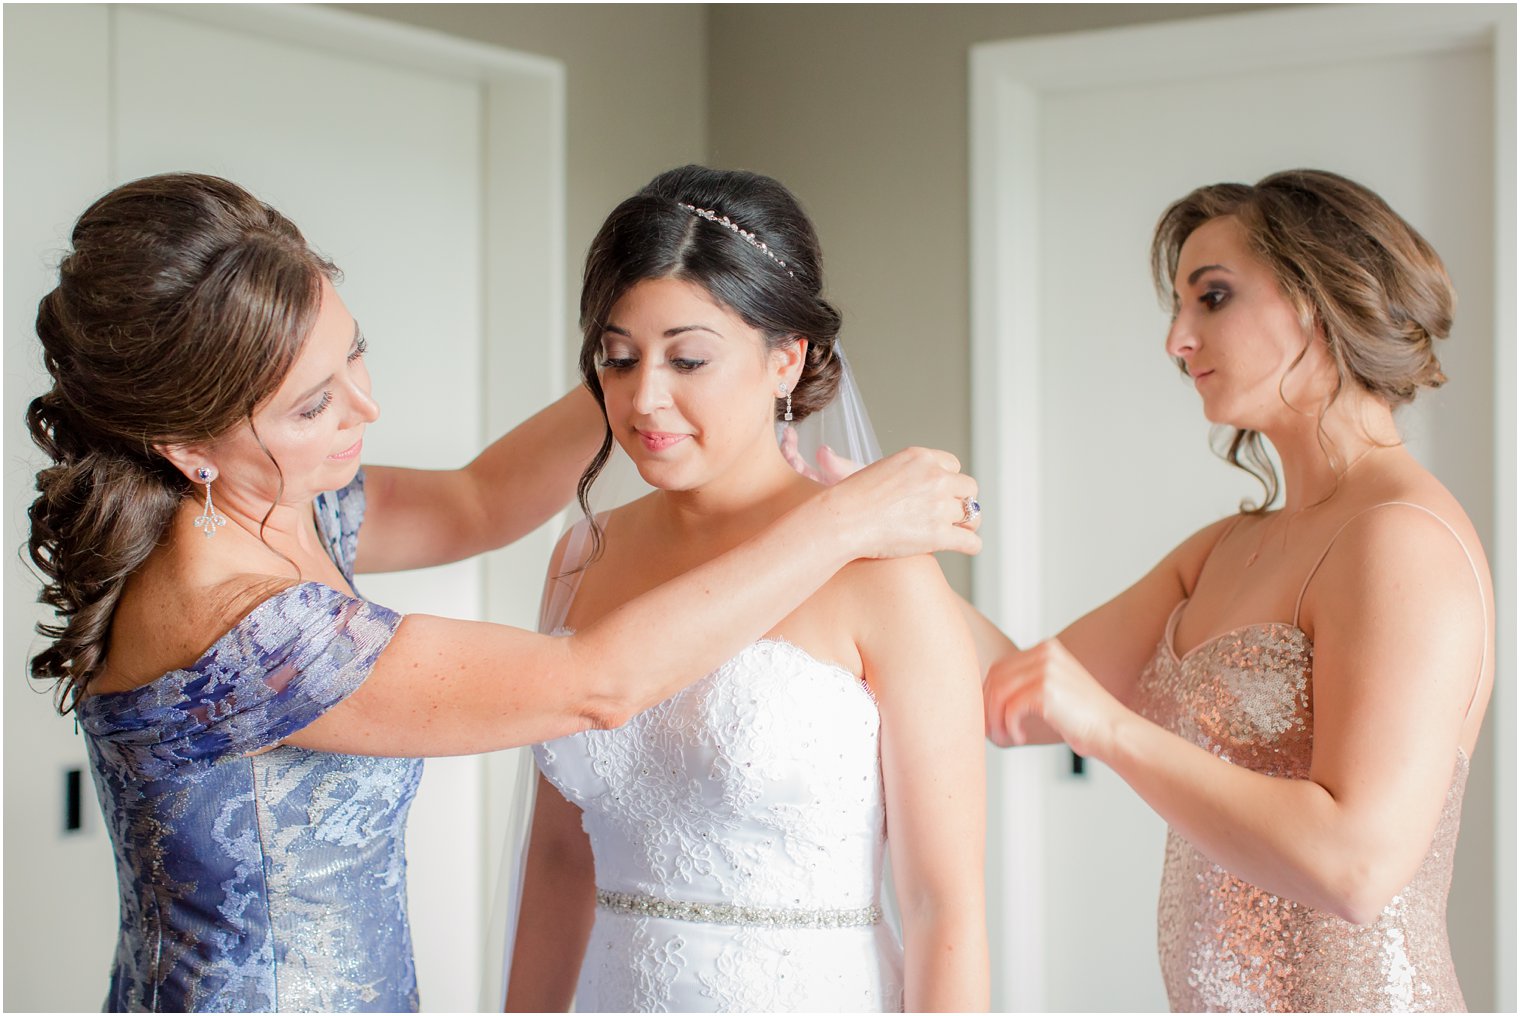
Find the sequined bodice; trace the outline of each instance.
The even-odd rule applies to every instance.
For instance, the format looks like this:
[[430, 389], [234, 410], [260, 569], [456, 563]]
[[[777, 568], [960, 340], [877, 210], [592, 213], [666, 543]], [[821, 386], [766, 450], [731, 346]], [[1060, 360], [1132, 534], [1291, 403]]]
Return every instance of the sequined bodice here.
[[[1178, 1011], [1449, 1011], [1466, 1009], [1450, 958], [1445, 916], [1468, 761], [1459, 750], [1447, 797], [1429, 852], [1412, 880], [1372, 923], [1360, 926], [1258, 889], [1213, 864], [1174, 831], [1169, 829], [1158, 910], [1158, 941], [1162, 970], [1172, 1008]], [[1313, 748], [1313, 646], [1301, 628], [1283, 622], [1250, 625], [1216, 636], [1179, 658], [1172, 647], [1180, 603], [1138, 685], [1136, 707], [1140, 714], [1227, 761], [1274, 777], [1307, 778]]]
[[[422, 766], [419, 760], [338, 755], [279, 744], [360, 686], [402, 619], [394, 612], [321, 584], [307, 581], [262, 602], [194, 663], [128, 692], [90, 696], [78, 711], [117, 865], [121, 924], [106, 1009], [116, 1011], [395, 1011], [416, 1009], [418, 1002], [406, 907], [404, 825]], [[361, 474], [348, 489], [317, 499], [318, 525], [336, 562], [349, 580], [363, 502]]]
[[[865, 908], [879, 900], [886, 829], [880, 754], [880, 717], [873, 698], [858, 678], [783, 641], [757, 641], [705, 678], [617, 729], [576, 734], [534, 748], [541, 772], [580, 809], [594, 851], [597, 889], [654, 899], [808, 911]], [[640, 1010], [736, 1009], [754, 1011], [900, 1008], [901, 1002], [900, 947], [884, 925], [835, 929], [725, 926], [610, 913], [600, 906], [577, 997], [578, 1007]]]

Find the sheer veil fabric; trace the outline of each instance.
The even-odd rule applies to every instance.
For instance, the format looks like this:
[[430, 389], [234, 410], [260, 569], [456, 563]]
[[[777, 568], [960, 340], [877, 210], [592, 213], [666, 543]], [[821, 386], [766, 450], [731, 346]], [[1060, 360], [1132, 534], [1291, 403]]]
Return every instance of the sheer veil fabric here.
[[[499, 1012], [505, 999], [514, 948], [537, 782], [537, 769], [528, 749], [515, 750], [509, 778], [502, 782], [509, 796], [491, 923], [488, 927], [485, 984], [498, 987], [495, 996], [481, 999], [485, 1009]], [[822, 410], [794, 424], [777, 423], [777, 441], [782, 442], [789, 428], [796, 432], [798, 454], [809, 467], [816, 467], [820, 448], [826, 447], [849, 461], [865, 466], [881, 457], [881, 451], [851, 367], [838, 343], [834, 350], [842, 368], [837, 396]], [[599, 517], [648, 493], [652, 488], [645, 484], [622, 449], [614, 443], [611, 458], [589, 494], [592, 515]], [[580, 572], [550, 575], [546, 578], [538, 626], [540, 633], [562, 633], [579, 583]], [[572, 508], [573, 517], [566, 530], [564, 555], [551, 572], [570, 572], [589, 557], [592, 547], [590, 524]]]

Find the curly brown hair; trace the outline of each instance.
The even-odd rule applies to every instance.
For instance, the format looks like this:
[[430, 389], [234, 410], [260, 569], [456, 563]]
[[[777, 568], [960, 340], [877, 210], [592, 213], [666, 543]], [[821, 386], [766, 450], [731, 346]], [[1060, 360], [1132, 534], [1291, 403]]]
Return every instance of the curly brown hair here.
[[173, 513], [193, 488], [189, 480], [157, 451], [159, 447], [212, 440], [252, 418], [253, 410], [276, 390], [308, 335], [320, 301], [322, 278], [336, 279], [337, 267], [310, 249], [296, 227], [284, 216], [228, 180], [199, 174], [162, 174], [124, 184], [95, 201], [78, 220], [58, 270], [58, 285], [40, 301], [35, 327], [53, 386], [30, 403], [26, 418], [32, 437], [54, 463], [36, 474], [38, 496], [30, 508], [29, 557], [46, 578], [40, 600], [57, 610], [60, 622], [37, 625], [50, 645], [30, 659], [31, 676], [55, 682], [55, 702], [61, 714], [76, 709], [108, 653], [111, 619], [128, 578], [161, 542]]

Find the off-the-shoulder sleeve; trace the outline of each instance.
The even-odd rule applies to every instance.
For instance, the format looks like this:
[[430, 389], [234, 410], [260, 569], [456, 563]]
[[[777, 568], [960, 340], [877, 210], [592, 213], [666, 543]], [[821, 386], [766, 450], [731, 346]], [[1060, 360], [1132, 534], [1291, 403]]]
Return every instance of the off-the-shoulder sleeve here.
[[80, 719], [102, 752], [143, 780], [159, 779], [186, 765], [212, 764], [270, 746], [305, 727], [360, 686], [401, 622], [400, 614], [318, 583], [305, 583], [286, 590], [260, 604], [189, 668], [171, 673], [131, 692], [89, 698], [81, 706]]

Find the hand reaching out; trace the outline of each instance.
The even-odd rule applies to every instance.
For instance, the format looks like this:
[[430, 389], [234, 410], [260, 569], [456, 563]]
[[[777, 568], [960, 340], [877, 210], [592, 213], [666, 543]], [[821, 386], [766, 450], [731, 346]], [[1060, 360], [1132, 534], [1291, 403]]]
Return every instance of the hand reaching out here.
[[1012, 652], [993, 662], [983, 687], [987, 738], [1003, 748], [1027, 743], [1023, 724], [1030, 718], [1043, 719], [1078, 754], [1103, 758], [1116, 721], [1126, 710], [1066, 649], [1058, 639], [1049, 639], [1026, 650]]

